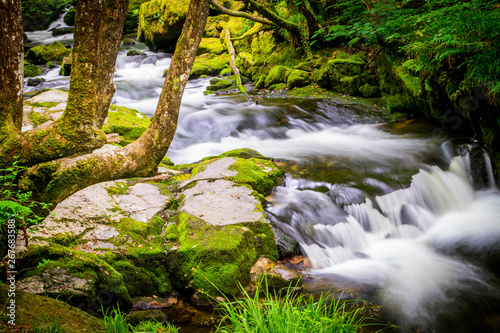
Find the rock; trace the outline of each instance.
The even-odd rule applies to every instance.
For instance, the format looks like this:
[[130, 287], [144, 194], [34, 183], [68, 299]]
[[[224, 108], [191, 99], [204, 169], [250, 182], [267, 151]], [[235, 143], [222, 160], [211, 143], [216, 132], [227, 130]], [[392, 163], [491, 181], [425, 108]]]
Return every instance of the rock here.
[[120, 142], [120, 138], [118, 133], [109, 133], [111, 134], [106, 134], [107, 143], [109, 144], [116, 143], [116, 144]]
[[371, 86], [371, 85], [367, 83], [365, 84], [359, 88], [359, 90], [363, 97], [370, 98], [377, 97], [380, 93], [380, 89], [376, 86]]
[[126, 55], [129, 56], [145, 55], [146, 54], [142, 52], [142, 51], [134, 49], [130, 49], [132, 50], [128, 50]]
[[186, 17], [189, 5], [189, 1], [181, 0], [152, 0], [141, 5], [139, 15], [139, 24], [137, 34], [138, 41], [143, 42], [151, 49], [158, 50], [158, 49], [169, 50], [176, 42], [182, 31], [182, 27]]
[[42, 74], [42, 69], [39, 67], [34, 65], [26, 64], [24, 66], [24, 76], [27, 77], [32, 77], [37, 76]]
[[207, 53], [197, 56], [194, 63], [190, 74], [190, 78], [197, 78], [203, 75], [217, 75], [224, 69], [230, 67], [229, 62], [229, 54], [225, 53], [219, 55], [209, 54], [211, 53]]
[[223, 90], [235, 86], [235, 82], [233, 80], [226, 78], [215, 78], [210, 80], [210, 84], [206, 89], [206, 90], [215, 91]]
[[67, 49], [64, 45], [59, 42], [55, 41], [48, 46], [44, 45], [35, 46], [27, 51], [25, 57], [30, 63], [37, 65], [42, 65], [52, 60], [61, 60], [70, 54], [71, 50]]
[[209, 53], [217, 55], [219, 55], [225, 52], [225, 50], [219, 38], [202, 38], [198, 49], [197, 55], [200, 55], [205, 53]]
[[130, 109], [113, 105], [111, 105], [109, 110], [107, 119], [106, 119], [102, 129], [106, 134], [117, 133], [120, 135], [121, 139], [119, 143], [122, 147], [136, 140], [147, 128], [151, 122], [148, 117], [134, 109]]
[[178, 298], [174, 297], [167, 298], [149, 297], [139, 297], [133, 299], [133, 308], [140, 310], [147, 310], [164, 309], [169, 308], [179, 303]]
[[289, 74], [286, 82], [286, 86], [288, 89], [292, 89], [296, 87], [302, 87], [307, 85], [311, 83], [310, 73], [302, 70], [297, 69], [293, 69]]
[[[24, 324], [29, 325], [29, 329], [45, 331], [55, 323], [62, 323], [67, 332], [97, 332], [101, 330], [102, 326], [101, 320], [79, 309], [59, 300], [52, 299], [48, 297], [36, 295], [17, 289], [15, 291], [16, 319], [16, 327], [22, 328]], [[8, 285], [2, 283], [0, 286], [0, 304], [6, 304], [12, 299], [8, 297]]]
[[64, 22], [69, 26], [74, 26], [75, 24], [76, 7], [73, 7], [67, 11], [63, 18]]
[[46, 126], [61, 116], [66, 106], [67, 97], [68, 93], [60, 90], [49, 90], [24, 101], [23, 112], [24, 112], [22, 132], [42, 125]]
[[291, 69], [285, 66], [284, 66], [279, 65], [272, 67], [270, 71], [265, 80], [264, 85], [267, 88], [272, 85], [274, 84], [281, 83], [286, 83], [287, 81], [288, 75], [290, 74], [291, 70]]
[[72, 61], [71, 56], [69, 56], [64, 58], [60, 69], [59, 75], [65, 76], [69, 76], [71, 72], [71, 67]]
[[74, 29], [75, 28], [69, 27], [65, 28], [57, 28], [52, 30], [52, 36], [55, 36], [53, 37], [64, 35], [73, 33]]
[[165, 323], [168, 319], [168, 317], [162, 312], [158, 310], [140, 310], [138, 311], [133, 311], [127, 315], [127, 318], [129, 322], [133, 324], [137, 324], [143, 321], [157, 321], [161, 323]]
[[43, 78], [29, 78], [27, 82], [27, 86], [37, 86], [45, 82], [45, 79]]
[[329, 74], [331, 88], [335, 91], [345, 93], [352, 95], [359, 95], [359, 88], [364, 84], [362, 75], [364, 67], [366, 63], [357, 55], [352, 55], [339, 51], [335, 54], [334, 58], [328, 61], [328, 76]]
[[252, 267], [250, 272], [252, 283], [257, 284], [265, 281], [268, 287], [278, 290], [285, 288], [301, 287], [302, 286], [300, 275], [287, 267], [281, 264], [276, 263], [267, 258], [261, 257]]
[[138, 221], [146, 223], [158, 212], [165, 207], [168, 197], [161, 194], [157, 187], [149, 184], [139, 183], [128, 188], [128, 192], [123, 195], [114, 195], [113, 197], [120, 207], [132, 218]]
[[239, 69], [241, 74], [250, 77], [252, 73], [251, 74], [251, 69], [253, 65], [253, 57], [251, 53], [247, 52], [239, 52], [235, 60], [235, 64], [238, 69]]
[[126, 46], [135, 45], [135, 42], [130, 38], [124, 38], [122, 42], [123, 46]]

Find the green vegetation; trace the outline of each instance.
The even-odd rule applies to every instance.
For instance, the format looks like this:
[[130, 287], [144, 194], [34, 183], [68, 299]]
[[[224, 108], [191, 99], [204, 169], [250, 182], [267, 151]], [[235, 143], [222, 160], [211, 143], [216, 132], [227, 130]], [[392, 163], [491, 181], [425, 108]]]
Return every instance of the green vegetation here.
[[[219, 304], [223, 319], [217, 330], [222, 333], [241, 333], [254, 332], [265, 333], [284, 332], [307, 333], [328, 333], [333, 332], [352, 333], [359, 332], [363, 329], [373, 324], [373, 320], [368, 316], [373, 307], [365, 304], [358, 304], [353, 301], [342, 301], [338, 299], [329, 299], [324, 293], [316, 302], [311, 295], [295, 295], [292, 289], [280, 290], [285, 294], [280, 296], [280, 291], [271, 290], [267, 287], [267, 283], [258, 284], [254, 297], [250, 296], [246, 291], [242, 290], [244, 297], [235, 301], [227, 300]], [[260, 293], [264, 293], [264, 299], [260, 298]]]
[[112, 133], [118, 133], [120, 136], [120, 145], [124, 146], [139, 138], [149, 125], [152, 122], [143, 114], [134, 109], [129, 109], [125, 107], [120, 107], [115, 105], [111, 105], [107, 120], [101, 129], [107, 134]]
[[43, 30], [48, 28], [51, 22], [58, 18], [65, 8], [67, 8], [72, 5], [76, 5], [76, 0], [22, 0], [23, 27], [25, 31]]
[[59, 42], [55, 41], [48, 46], [44, 45], [35, 46], [27, 51], [25, 57], [30, 63], [37, 65], [44, 65], [50, 61], [57, 60], [62, 61], [64, 57], [67, 57], [72, 51]]

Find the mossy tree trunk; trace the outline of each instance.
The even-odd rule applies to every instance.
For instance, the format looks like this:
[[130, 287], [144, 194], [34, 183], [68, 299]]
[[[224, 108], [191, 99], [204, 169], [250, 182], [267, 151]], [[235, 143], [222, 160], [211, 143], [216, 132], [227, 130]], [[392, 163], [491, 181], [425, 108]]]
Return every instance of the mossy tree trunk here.
[[165, 155], [174, 136], [177, 124], [181, 100], [203, 33], [207, 19], [211, 0], [192, 0], [185, 23], [174, 54], [159, 100], [156, 112], [149, 127], [137, 141], [123, 148], [98, 154], [85, 155], [74, 158], [67, 158], [40, 164], [31, 168], [19, 184], [24, 188], [34, 190], [36, 199], [44, 202], [56, 204], [78, 190], [99, 182], [135, 176], [144, 176], [153, 174], [157, 169], [158, 165]]
[[0, 139], [16, 129], [19, 131], [22, 125], [22, 104], [23, 96], [22, 91], [23, 87], [24, 67], [23, 31], [20, 0], [2, 0], [0, 3], [0, 99]]
[[[22, 75], [20, 85], [0, 86], [0, 94], [6, 94], [2, 99], [12, 100], [9, 94], [20, 94], [19, 102], [4, 105], [11, 105], [1, 112], [7, 116], [0, 118], [1, 138], [0, 154], [3, 158], [0, 162], [0, 168], [12, 164], [14, 156], [19, 156], [21, 164], [29, 166], [76, 154], [88, 152], [103, 145], [107, 139], [101, 129], [114, 92], [113, 78], [114, 68], [129, 0], [78, 0], [75, 20], [74, 41], [74, 50], [72, 54], [72, 72], [67, 107], [61, 118], [43, 130], [33, 130], [21, 133], [19, 128], [22, 121]], [[21, 12], [8, 11], [10, 0], [0, 5], [9, 13], [1, 16], [8, 18], [5, 28], [1, 40], [9, 47], [2, 47], [8, 54], [0, 60], [10, 63], [10, 59], [21, 59], [20, 69], [22, 74], [22, 54], [23, 46], [22, 29], [19, 36], [12, 31], [16, 17], [20, 18]], [[19, 71], [9, 65], [0, 67], [4, 70], [1, 77], [15, 77]], [[10, 118], [18, 122], [16, 129], [6, 130], [9, 126]], [[10, 46], [12, 41], [11, 32], [16, 38], [15, 42], [16, 48]]]

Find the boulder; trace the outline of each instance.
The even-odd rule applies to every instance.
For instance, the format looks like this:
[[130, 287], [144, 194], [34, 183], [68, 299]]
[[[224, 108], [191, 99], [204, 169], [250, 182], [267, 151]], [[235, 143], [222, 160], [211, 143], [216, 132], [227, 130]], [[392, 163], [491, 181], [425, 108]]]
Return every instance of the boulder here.
[[290, 288], [301, 287], [302, 285], [300, 275], [284, 265], [274, 262], [267, 258], [261, 257], [252, 267], [250, 272], [252, 283], [256, 285], [263, 282], [266, 282], [267, 287], [277, 290]]
[[126, 55], [129, 56], [145, 55], [146, 54], [142, 52], [142, 51], [134, 49], [130, 49], [132, 50], [128, 50]]
[[48, 46], [44, 45], [35, 46], [27, 51], [25, 57], [30, 63], [37, 65], [41, 65], [45, 64], [49, 61], [56, 60], [61, 60], [66, 57], [71, 53], [71, 50], [67, 49], [64, 45], [59, 42], [55, 41]]
[[41, 75], [43, 71], [42, 70], [40, 67], [34, 65], [26, 64], [24, 66], [24, 77], [32, 77], [36, 76]]
[[286, 83], [287, 81], [288, 76], [291, 72], [291, 69], [287, 67], [279, 65], [272, 67], [270, 71], [265, 80], [264, 85], [267, 88], [274, 84], [281, 83]]
[[73, 33], [74, 29], [75, 28], [69, 27], [65, 27], [67, 28], [56, 28], [52, 30], [52, 36], [55, 36], [53, 37], [64, 35]]
[[137, 34], [138, 41], [143, 42], [151, 49], [156, 50], [160, 49], [165, 50], [173, 49], [178, 38], [182, 31], [182, 27], [186, 17], [189, 5], [189, 0], [152, 0], [141, 5], [139, 15], [139, 24]]
[[229, 54], [225, 53], [218, 55], [207, 53], [197, 56], [194, 63], [190, 74], [190, 78], [197, 78], [203, 75], [218, 75], [222, 70], [226, 68], [230, 68], [229, 61]]
[[27, 86], [32, 86], [34, 87], [39, 85], [46, 81], [45, 80], [44, 78], [29, 78], [27, 82]]
[[135, 45], [135, 42], [130, 38], [124, 38], [122, 42], [123, 46], [128, 46]]
[[219, 55], [225, 52], [225, 50], [219, 38], [202, 38], [199, 46], [197, 54], [200, 55], [205, 53], [216, 54], [214, 55]]
[[289, 74], [286, 82], [286, 86], [288, 89], [292, 89], [296, 87], [302, 87], [310, 84], [311, 83], [311, 79], [310, 74], [309, 72], [297, 69], [293, 69]]

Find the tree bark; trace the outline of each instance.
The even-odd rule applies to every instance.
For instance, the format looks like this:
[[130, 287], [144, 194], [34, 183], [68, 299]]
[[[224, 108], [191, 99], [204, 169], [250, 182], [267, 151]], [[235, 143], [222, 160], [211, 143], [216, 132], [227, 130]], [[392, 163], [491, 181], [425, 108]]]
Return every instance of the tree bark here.
[[274, 23], [273, 22], [269, 20], [249, 13], [230, 10], [224, 7], [217, 2], [217, 0], [211, 0], [211, 4], [221, 13], [236, 17], [242, 17], [250, 20], [256, 22], [268, 25], [274, 25]]
[[0, 100], [0, 140], [5, 136], [16, 130], [20, 132], [22, 124], [22, 113], [24, 66], [23, 31], [21, 9], [21, 0], [2, 0], [0, 3]]
[[35, 190], [34, 194], [37, 200], [48, 203], [57, 204], [73, 193], [90, 185], [104, 181], [135, 176], [148, 176], [155, 173], [158, 165], [165, 155], [174, 136], [177, 124], [181, 99], [201, 40], [208, 15], [211, 0], [192, 0], [168, 73], [163, 86], [156, 112], [149, 127], [137, 141], [123, 148], [113, 151], [57, 160], [32, 167], [21, 181], [23, 188]]
[[118, 1], [114, 0], [105, 0], [102, 5], [99, 28], [98, 47], [98, 59], [97, 86], [96, 94], [97, 98], [96, 114], [97, 120], [97, 127], [101, 129], [108, 114], [108, 110], [113, 96], [116, 90], [113, 81], [116, 59], [120, 44], [128, 6], [129, 0]]

